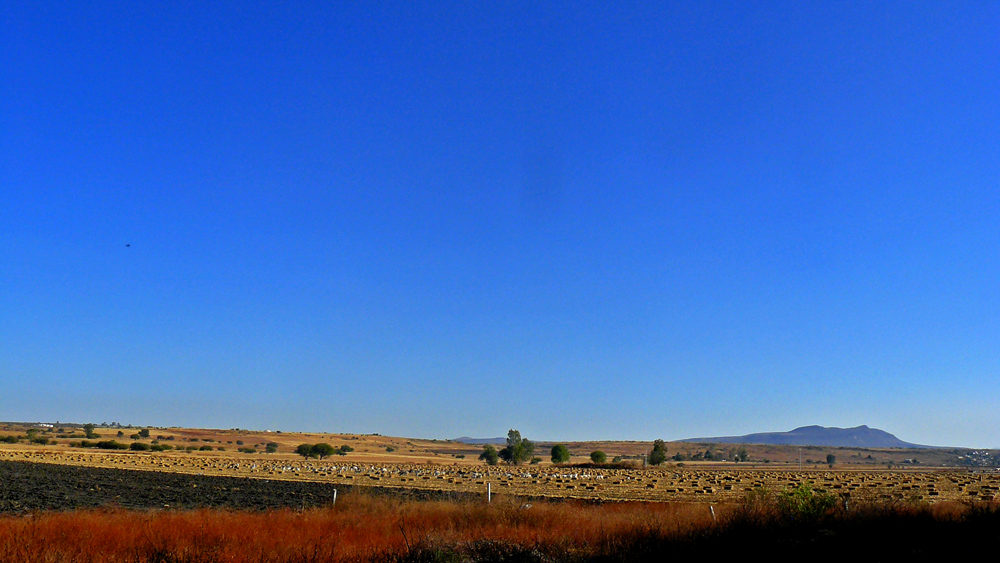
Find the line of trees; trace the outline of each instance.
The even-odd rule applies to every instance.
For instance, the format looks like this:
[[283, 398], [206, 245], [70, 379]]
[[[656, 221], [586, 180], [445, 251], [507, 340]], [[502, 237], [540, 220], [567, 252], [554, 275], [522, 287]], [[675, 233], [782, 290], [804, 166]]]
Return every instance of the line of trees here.
[[508, 435], [505, 447], [500, 450], [489, 444], [485, 445], [482, 453], [480, 454], [479, 459], [486, 462], [489, 465], [495, 465], [501, 460], [510, 465], [519, 465], [526, 461], [534, 463], [541, 458], [535, 458], [534, 455], [535, 444], [529, 440], [523, 438], [518, 430], [510, 429]]
[[[509, 429], [505, 447], [499, 450], [491, 444], [485, 444], [478, 458], [489, 465], [497, 465], [501, 460], [510, 465], [518, 465], [529, 460], [533, 463], [537, 463], [540, 458], [533, 457], [535, 446], [533, 442], [522, 437], [518, 430]], [[654, 442], [653, 448], [646, 460], [652, 465], [659, 465], [667, 460], [666, 444], [663, 440], [659, 439]], [[554, 444], [550, 452], [550, 458], [553, 464], [567, 463], [571, 455], [566, 444]], [[590, 453], [591, 462], [595, 464], [606, 464], [608, 458], [605, 452], [597, 450]], [[618, 456], [614, 461], [619, 463], [622, 457]]]

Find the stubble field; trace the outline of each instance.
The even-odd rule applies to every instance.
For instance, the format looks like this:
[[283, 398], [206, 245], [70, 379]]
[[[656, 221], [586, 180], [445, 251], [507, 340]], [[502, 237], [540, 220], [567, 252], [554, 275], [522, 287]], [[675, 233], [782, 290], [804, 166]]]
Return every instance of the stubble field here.
[[[100, 429], [100, 439], [132, 444], [171, 444], [166, 451], [112, 451], [82, 446], [73, 430], [14, 428], [0, 428], [0, 435], [29, 437], [0, 445], [0, 563], [27, 561], [147, 563], [414, 561], [649, 561], [672, 557], [742, 557], [752, 550], [807, 556], [813, 560], [841, 560], [861, 553], [880, 560], [932, 561], [965, 553], [1000, 524], [997, 497], [1000, 481], [996, 473], [927, 467], [888, 470], [882, 463], [902, 464], [911, 451], [832, 449], [843, 462], [831, 469], [809, 461], [802, 471], [794, 460], [800, 455], [823, 457], [829, 449], [749, 447], [754, 463], [708, 462], [669, 463], [659, 467], [586, 466], [586, 452], [596, 449], [634, 461], [652, 445], [644, 442], [569, 443], [575, 455], [569, 465], [537, 464], [487, 466], [476, 458], [481, 447], [454, 442], [361, 435], [299, 434], [188, 429], [151, 429], [149, 437], [128, 435], [136, 429]], [[299, 443], [351, 445], [348, 455], [309, 460], [291, 453]], [[670, 444], [671, 452], [688, 452], [722, 446]], [[938, 452], [919, 452], [925, 462]], [[33, 438], [54, 436], [43, 444]]]
[[993, 501], [1000, 492], [1000, 475], [993, 473], [933, 469], [898, 471], [853, 469], [800, 471], [792, 469], [663, 467], [646, 469], [526, 465], [517, 466], [453, 465], [367, 462], [347, 456], [319, 460], [263, 455], [236, 457], [220, 455], [205, 456], [135, 452], [0, 450], [0, 460], [201, 476], [236, 477], [284, 482], [324, 484], [333, 487], [362, 487], [405, 491], [444, 492], [468, 496], [486, 496], [488, 486], [492, 493], [529, 498], [564, 498], [606, 501], [634, 501], [720, 503], [736, 502], [754, 490], [783, 491], [807, 484], [811, 489], [847, 500], [966, 501]]
[[757, 552], [768, 554], [768, 560], [840, 561], [861, 556], [871, 560], [937, 561], [972, 555], [1000, 523], [1000, 511], [994, 502], [859, 501], [851, 506], [811, 502], [811, 494], [790, 505], [783, 495], [749, 494], [739, 501], [714, 505], [686, 502], [600, 502], [568, 499], [536, 500], [505, 494], [487, 504], [482, 497], [441, 490], [341, 487], [335, 503], [329, 482], [201, 475], [9, 461], [0, 461], [0, 563], [35, 561], [87, 563], [236, 563], [486, 561], [574, 562], [655, 561], [688, 557], [730, 559]]

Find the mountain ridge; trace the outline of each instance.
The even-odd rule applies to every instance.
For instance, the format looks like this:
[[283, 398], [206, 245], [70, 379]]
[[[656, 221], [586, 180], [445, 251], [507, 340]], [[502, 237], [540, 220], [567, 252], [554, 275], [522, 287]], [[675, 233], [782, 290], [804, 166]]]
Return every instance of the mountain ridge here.
[[464, 436], [457, 438], [451, 439], [451, 441], [473, 445], [500, 444], [506, 444], [506, 437], [484, 438], [475, 438]]
[[755, 433], [739, 436], [703, 437], [677, 440], [681, 442], [761, 444], [772, 445], [820, 446], [839, 447], [928, 449], [937, 447], [906, 442], [883, 430], [862, 425], [850, 428], [828, 427], [811, 425], [799, 427], [787, 432], [771, 432]]

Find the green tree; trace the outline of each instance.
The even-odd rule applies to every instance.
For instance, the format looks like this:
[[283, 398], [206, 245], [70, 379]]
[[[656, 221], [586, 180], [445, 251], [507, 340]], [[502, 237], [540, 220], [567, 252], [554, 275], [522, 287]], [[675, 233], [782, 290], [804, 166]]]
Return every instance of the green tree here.
[[274, 442], [270, 442], [266, 444], [266, 448], [265, 449], [266, 453], [274, 453], [278, 451], [279, 445], [279, 444]]
[[494, 446], [488, 444], [484, 445], [483, 452], [479, 456], [479, 460], [483, 460], [489, 465], [494, 465], [498, 464], [499, 456], [498, 452]]
[[336, 449], [330, 445], [325, 443], [320, 443], [312, 446], [310, 451], [313, 455], [317, 457], [321, 460], [324, 458], [337, 453]]
[[607, 460], [607, 456], [604, 451], [597, 450], [590, 453], [590, 458], [592, 463], [599, 464], [604, 464]]
[[145, 439], [150, 437], [150, 431], [147, 429], [141, 429], [139, 432], [140, 437]]
[[741, 445], [737, 450], [734, 457], [735, 461], [740, 462], [745, 462], [749, 460], [749, 455], [747, 450], [745, 446]]
[[95, 428], [94, 424], [90, 423], [86, 423], [83, 428], [87, 439], [93, 439], [98, 437], [94, 430]]
[[523, 462], [530, 460], [533, 456], [535, 444], [532, 441], [522, 438], [518, 430], [511, 429], [508, 433], [507, 444], [503, 449], [498, 452], [499, 457], [509, 464], [514, 465], [518, 465]]
[[551, 452], [551, 459], [553, 463], [564, 463], [570, 460], [570, 453], [568, 449], [565, 445], [561, 444], [557, 444], [552, 447]]
[[836, 456], [833, 454], [827, 454], [826, 458], [827, 464], [828, 464], [830, 468], [832, 468], [836, 461]]
[[[296, 447], [295, 453], [304, 457], [304, 458], [308, 458], [313, 456], [312, 449], [312, 445], [303, 443]], [[239, 440], [238, 443], [242, 443]]]
[[667, 458], [666, 444], [661, 438], [654, 441], [653, 447], [647, 459], [648, 463], [655, 466], [662, 464]]

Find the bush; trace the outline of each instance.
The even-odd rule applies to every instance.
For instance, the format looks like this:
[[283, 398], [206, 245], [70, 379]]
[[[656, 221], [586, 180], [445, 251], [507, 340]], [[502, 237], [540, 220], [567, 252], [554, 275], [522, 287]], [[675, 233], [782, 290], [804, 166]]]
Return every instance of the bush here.
[[236, 450], [242, 453], [247, 453], [251, 454], [256, 453], [256, 449], [252, 447], [241, 447]]
[[20, 442], [17, 436], [3, 436], [1, 437], [0, 438], [0, 443], [5, 443], [12, 444]]
[[236, 445], [240, 446], [244, 445], [244, 442], [241, 440], [237, 440], [236, 443]]
[[48, 438], [40, 437], [30, 438], [30, 442], [33, 443], [42, 445], [46, 445], [50, 443], [50, 441]]
[[174, 448], [170, 445], [164, 444], [155, 444], [150, 447], [151, 451], [158, 452], [166, 451], [171, 450]]
[[199, 448], [200, 451], [213, 451], [214, 448], [212, 446], [208, 445], [204, 445]]
[[341, 455], [354, 451], [354, 447], [347, 445], [343, 445], [339, 448], [342, 453], [344, 454], [339, 454]]
[[266, 453], [274, 453], [278, 451], [279, 445], [278, 443], [273, 442], [269, 442], [268, 444], [267, 442], [265, 449]]
[[132, 451], [150, 451], [153, 447], [149, 445], [141, 442], [134, 442], [130, 444], [129, 449]]
[[648, 463], [655, 466], [662, 464], [667, 458], [667, 452], [665, 442], [661, 439], [656, 439], [654, 443], [653, 447], [647, 459]]
[[101, 449], [120, 450], [126, 450], [130, 447], [128, 445], [112, 440], [106, 440], [102, 441], [98, 441], [96, 444], [96, 447]]
[[810, 485], [803, 483], [791, 490], [782, 492], [778, 497], [777, 506], [782, 515], [793, 519], [814, 521], [825, 514], [831, 509], [837, 505], [837, 498], [827, 493], [819, 493], [813, 490]]
[[389, 453], [396, 451], [396, 448], [392, 446], [386, 446], [385, 450], [388, 454]]
[[607, 456], [604, 451], [599, 450], [591, 452], [590, 457], [592, 463], [599, 464], [604, 464], [607, 460]]
[[551, 459], [553, 463], [564, 463], [569, 461], [570, 457], [570, 453], [567, 447], [563, 444], [557, 444], [552, 447], [551, 452]]
[[497, 465], [499, 458], [499, 454], [495, 447], [488, 444], [484, 445], [483, 452], [480, 454], [478, 459], [486, 462], [487, 465]]

